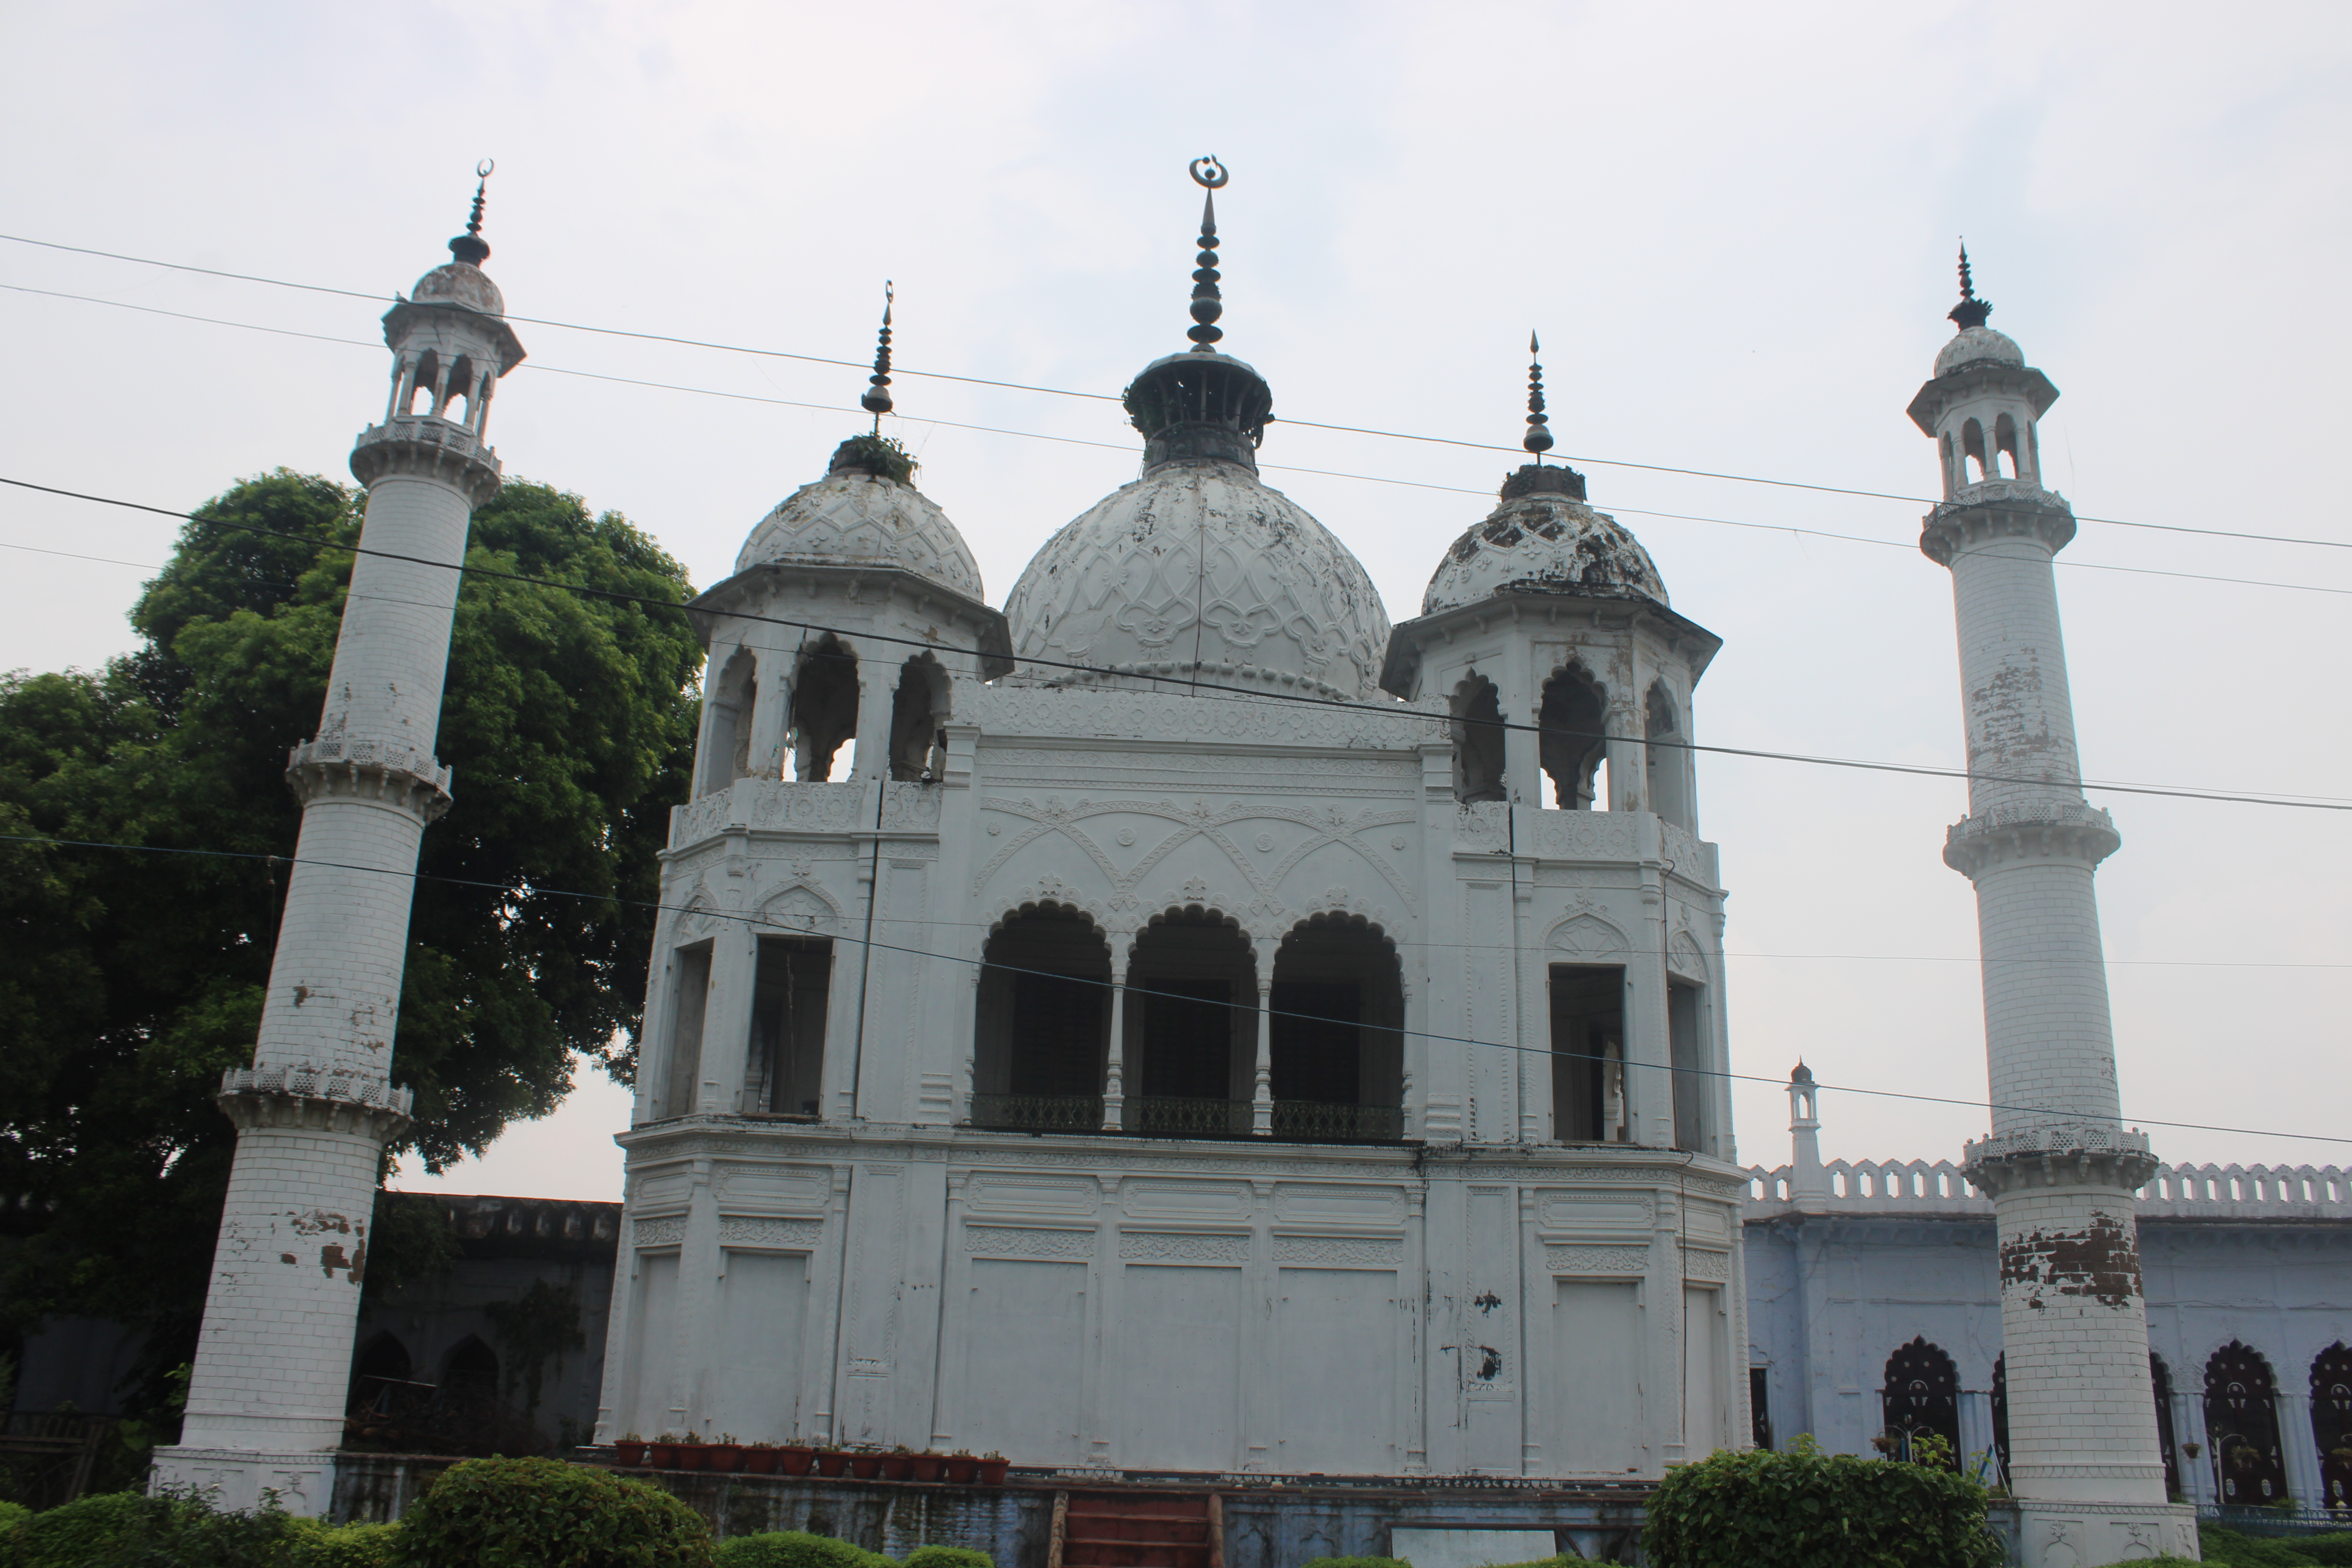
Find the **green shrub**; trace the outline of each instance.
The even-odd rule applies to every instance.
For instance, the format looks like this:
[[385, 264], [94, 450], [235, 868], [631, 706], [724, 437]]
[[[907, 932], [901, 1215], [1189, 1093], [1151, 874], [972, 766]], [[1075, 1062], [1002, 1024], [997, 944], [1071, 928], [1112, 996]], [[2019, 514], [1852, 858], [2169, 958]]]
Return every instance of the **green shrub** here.
[[1302, 1568], [1412, 1568], [1406, 1560], [1374, 1556], [1335, 1556], [1311, 1560]]
[[173, 1568], [277, 1568], [285, 1563], [299, 1521], [274, 1506], [249, 1512], [219, 1512], [196, 1493], [173, 1490], [154, 1497], [128, 1491], [92, 1495], [31, 1516], [5, 1542], [12, 1554], [0, 1560], [10, 1568], [84, 1568], [93, 1564], [169, 1563]]
[[[715, 1559], [718, 1568], [898, 1568], [893, 1560], [838, 1539], [798, 1531], [777, 1531], [730, 1538], [719, 1546]], [[954, 1548], [925, 1547], [908, 1559], [910, 1563], [924, 1553], [956, 1552], [959, 1563], [966, 1555], [983, 1563], [991, 1562], [982, 1553], [964, 1553]], [[933, 1559], [937, 1568], [951, 1568], [948, 1562]]]
[[690, 1508], [656, 1487], [604, 1470], [541, 1458], [467, 1459], [445, 1471], [407, 1511], [389, 1560], [392, 1568], [709, 1568], [713, 1562], [707, 1526]]
[[335, 1528], [317, 1520], [297, 1521], [285, 1568], [389, 1568], [399, 1535], [398, 1524], [353, 1523]]
[[2200, 1523], [2200, 1544], [2205, 1561], [2221, 1568], [2306, 1568], [2319, 1561], [2309, 1550], [2326, 1538], [2279, 1539], [2250, 1536], [2217, 1524]]
[[2294, 1548], [2314, 1563], [2327, 1568], [2352, 1568], [2352, 1531], [2334, 1531], [2299, 1540], [2294, 1542]]
[[989, 1554], [971, 1549], [940, 1545], [924, 1545], [917, 1548], [903, 1559], [904, 1568], [996, 1568]]
[[2005, 1550], [1986, 1521], [1988, 1494], [1982, 1486], [1941, 1467], [1827, 1454], [1802, 1436], [1787, 1451], [1718, 1451], [1707, 1458], [1670, 1471], [1647, 1507], [1643, 1545], [1651, 1568], [1872, 1568], [1884, 1563], [1932, 1563], [1943, 1568], [2001, 1568]]

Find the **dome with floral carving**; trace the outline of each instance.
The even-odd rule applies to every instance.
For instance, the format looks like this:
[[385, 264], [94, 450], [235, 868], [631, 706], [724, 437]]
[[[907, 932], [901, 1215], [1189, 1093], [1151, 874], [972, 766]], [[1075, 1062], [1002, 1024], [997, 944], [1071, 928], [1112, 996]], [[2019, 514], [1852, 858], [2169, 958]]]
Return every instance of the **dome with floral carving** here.
[[1940, 376], [1964, 365], [1990, 362], [2022, 366], [2025, 362], [2021, 347], [2007, 335], [1981, 324], [1964, 327], [1940, 349], [1935, 363], [1935, 374]]
[[[1390, 627], [1381, 597], [1360, 563], [1329, 531], [1289, 499], [1260, 482], [1246, 462], [1204, 457], [1161, 461], [1059, 531], [1029, 563], [1005, 606], [1017, 657], [1138, 676], [1161, 676], [1256, 683], [1351, 700], [1374, 695]], [[1037, 681], [1087, 683], [1105, 677], [1045, 663], [1026, 672]]]
[[1629, 529], [1586, 504], [1581, 476], [1566, 468], [1528, 466], [1505, 482], [1502, 502], [1483, 521], [1459, 536], [1437, 567], [1423, 599], [1423, 615], [1432, 615], [1511, 592], [1648, 599], [1666, 606], [1667, 592], [1653, 560]]
[[733, 571], [739, 574], [762, 564], [897, 567], [978, 602], [985, 603], [982, 576], [969, 546], [941, 508], [912, 486], [861, 458], [851, 441], [835, 453], [831, 471], [821, 480], [802, 488], [779, 504], [755, 527], [740, 552]]

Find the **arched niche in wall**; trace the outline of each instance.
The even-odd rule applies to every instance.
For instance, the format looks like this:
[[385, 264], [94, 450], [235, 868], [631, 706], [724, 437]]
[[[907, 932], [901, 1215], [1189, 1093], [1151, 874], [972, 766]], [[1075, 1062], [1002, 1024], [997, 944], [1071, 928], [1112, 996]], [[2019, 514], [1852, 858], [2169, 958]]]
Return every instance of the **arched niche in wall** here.
[[2231, 1505], [2264, 1506], [2285, 1498], [2286, 1486], [2276, 1406], [2276, 1382], [2269, 1362], [2258, 1352], [2234, 1340], [2212, 1353], [2204, 1373], [2206, 1426], [2221, 1501]]
[[1092, 1131], [1102, 1127], [1102, 1089], [1111, 1005], [1111, 952], [1105, 933], [1087, 914], [1067, 905], [1047, 902], [1022, 908], [992, 930], [983, 949], [976, 1023], [971, 1120], [974, 1125], [1038, 1130]]
[[706, 689], [705, 700], [709, 709], [704, 727], [698, 796], [717, 793], [751, 772], [750, 751], [758, 691], [757, 657], [751, 648], [736, 647]]
[[935, 781], [945, 774], [946, 725], [950, 713], [951, 681], [938, 659], [927, 651], [908, 658], [902, 666], [892, 705], [888, 775], [896, 782]]
[[2320, 1459], [2325, 1507], [2336, 1511], [2352, 1510], [2352, 1352], [2338, 1340], [2315, 1356], [2310, 1372], [2310, 1410], [2315, 1442]]
[[1608, 804], [1596, 785], [1606, 751], [1607, 695], [1600, 682], [1578, 664], [1572, 662], [1558, 669], [1544, 682], [1538, 712], [1539, 764], [1550, 785], [1553, 798], [1548, 804], [1563, 810], [1607, 809]]
[[1932, 1436], [1946, 1443], [1945, 1461], [1957, 1466], [1959, 1456], [1958, 1407], [1958, 1378], [1952, 1358], [1938, 1346], [1919, 1337], [1898, 1348], [1885, 1364], [1882, 1399], [1885, 1431], [1901, 1440], [1900, 1457], [1909, 1457], [1919, 1437]]
[[1473, 669], [1455, 688], [1451, 700], [1455, 797], [1462, 805], [1506, 800], [1506, 731], [1496, 683]]
[[835, 635], [829, 632], [803, 648], [794, 666], [789, 745], [797, 781], [824, 782], [832, 778], [839, 747], [856, 739], [859, 718], [858, 659], [854, 650]]
[[1393, 942], [1381, 928], [1354, 915], [1317, 914], [1293, 927], [1276, 949], [1272, 973], [1269, 1029], [1274, 1131], [1277, 1135], [1381, 1141], [1402, 1138], [1403, 991], [1401, 965]]
[[1249, 1132], [1255, 1061], [1257, 997], [1255, 948], [1237, 921], [1216, 909], [1190, 904], [1155, 916], [1137, 934], [1129, 961], [1122, 1047], [1128, 1130], [1175, 1135], [1226, 1136]]
[[1648, 808], [1664, 819], [1688, 830], [1695, 829], [1695, 818], [1690, 807], [1688, 737], [1678, 707], [1663, 681], [1653, 681], [1645, 699], [1645, 798]]
[[443, 1359], [441, 1386], [450, 1401], [465, 1405], [489, 1405], [498, 1402], [500, 1365], [497, 1353], [477, 1335], [468, 1335], [450, 1350]]

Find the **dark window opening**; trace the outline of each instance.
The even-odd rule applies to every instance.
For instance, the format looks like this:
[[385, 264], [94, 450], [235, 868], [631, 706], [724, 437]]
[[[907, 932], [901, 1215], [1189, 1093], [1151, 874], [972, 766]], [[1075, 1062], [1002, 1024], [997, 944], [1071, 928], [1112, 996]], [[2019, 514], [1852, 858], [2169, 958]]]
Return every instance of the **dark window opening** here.
[[900, 782], [935, 781], [944, 775], [946, 745], [944, 721], [948, 714], [950, 682], [938, 661], [924, 654], [906, 660], [892, 702], [889, 776]]
[[2275, 1404], [2275, 1379], [2266, 1359], [2237, 1340], [2215, 1352], [2205, 1370], [2205, 1411], [2212, 1459], [2220, 1483], [2221, 1501], [2230, 1505], [2263, 1506], [2285, 1500], [2286, 1487]]
[[1896, 1441], [1893, 1458], [1915, 1458], [1915, 1445], [1919, 1437], [1931, 1436], [1944, 1441], [1944, 1464], [1957, 1468], [1960, 1458], [1958, 1411], [1958, 1378], [1950, 1355], [1921, 1337], [1899, 1348], [1885, 1363], [1882, 1394], [1883, 1418], [1885, 1434]]
[[1361, 987], [1347, 982], [1277, 980], [1271, 988], [1272, 1091], [1276, 1100], [1355, 1104], [1360, 1089], [1360, 1030]]
[[1384, 1141], [1402, 1137], [1402, 991], [1401, 968], [1392, 946], [1377, 928], [1349, 918], [1318, 917], [1294, 929], [1281, 943], [1275, 959], [1269, 1003], [1270, 1091], [1275, 1101], [1272, 1131], [1278, 1136]]
[[1554, 808], [1565, 810], [1608, 809], [1594, 786], [1606, 753], [1606, 706], [1600, 687], [1580, 668], [1572, 666], [1556, 671], [1544, 685], [1538, 717], [1540, 766], [1551, 784]]
[[1751, 1367], [1749, 1371], [1749, 1394], [1751, 1409], [1751, 1442], [1757, 1449], [1769, 1451], [1773, 1447], [1773, 1436], [1769, 1401], [1769, 1367]]
[[1453, 701], [1456, 798], [1464, 804], [1506, 800], [1506, 736], [1496, 684], [1474, 672], [1456, 689]]
[[822, 938], [763, 938], [759, 941], [750, 1056], [758, 1075], [751, 1102], [768, 1112], [813, 1116], [819, 1114], [820, 1084], [828, 1014], [832, 958], [832, 942]]
[[1234, 987], [1228, 980], [1161, 977], [1140, 982], [1129, 998], [1140, 1009], [1144, 1050], [1143, 1092], [1146, 1096], [1209, 1099], [1227, 1099], [1231, 1089], [1231, 1062]]
[[499, 1374], [499, 1362], [496, 1352], [478, 1337], [469, 1335], [449, 1352], [444, 1363], [443, 1386], [453, 1400], [467, 1404], [490, 1404], [497, 1400]]
[[2152, 1396], [2154, 1403], [2158, 1440], [2168, 1497], [2179, 1497], [2182, 1493], [2172, 1406], [2173, 1397], [2172, 1381], [2167, 1365], [2156, 1352], [2149, 1352]]
[[971, 1121], [977, 1125], [1041, 1130], [1093, 1131], [1102, 1127], [1102, 1092], [1111, 997], [1108, 948], [1100, 931], [1085, 916], [1056, 905], [1024, 911], [1008, 921], [988, 940], [981, 982]]
[[656, 1109], [656, 1119], [682, 1116], [697, 1109], [701, 1051], [711, 968], [711, 947], [708, 942], [678, 952], [675, 956], [672, 1024], [663, 1100]]
[[698, 795], [717, 793], [753, 771], [751, 754], [752, 730], [757, 697], [757, 660], [750, 649], [738, 648], [705, 693], [709, 714], [706, 724], [701, 762], [702, 782]]
[[413, 1379], [413, 1359], [404, 1343], [388, 1331], [376, 1333], [361, 1349], [354, 1362], [349, 1405], [354, 1411], [388, 1409], [397, 1392]]
[[1706, 1108], [1709, 1087], [1701, 1049], [1701, 988], [1673, 981], [1668, 985], [1668, 1010], [1670, 1060], [1672, 1071], [1675, 1148], [1703, 1152], [1706, 1122]]
[[1662, 741], [1685, 742], [1675, 704], [1662, 684], [1654, 684], [1647, 694], [1645, 708], [1646, 758], [1645, 763], [1647, 802], [1651, 809], [1663, 818], [1686, 829], [1695, 827], [1687, 784], [1690, 754], [1685, 745], [1656, 743]]
[[453, 364], [448, 377], [446, 395], [441, 411], [444, 417], [462, 425], [469, 422], [467, 416], [473, 402], [475, 372], [468, 356], [461, 354]]
[[2002, 1484], [2008, 1486], [2011, 1459], [2004, 1353], [1997, 1358], [1994, 1364], [1990, 1399], [1995, 1451]]
[[2019, 459], [2019, 447], [2016, 424], [2010, 414], [2004, 413], [1998, 416], [1995, 425], [1995, 446], [1998, 456], [2007, 458], [2006, 465], [1996, 462], [1995, 467], [2006, 478], [2023, 478], [2023, 470]]
[[1255, 955], [1250, 940], [1217, 913], [1194, 910], [1152, 922], [1139, 935], [1129, 962], [1122, 1075], [1130, 1095], [1124, 1125], [1134, 1131], [1220, 1134], [1249, 1131], [1254, 1085], [1257, 1023]]
[[831, 779], [835, 754], [843, 744], [856, 740], [858, 725], [859, 690], [856, 656], [830, 633], [804, 652], [796, 671], [792, 703], [792, 745], [796, 778], [803, 782], [824, 782]]
[[2337, 1512], [2352, 1510], [2352, 1353], [2339, 1340], [2315, 1356], [2310, 1373], [2311, 1413], [2314, 1436], [2320, 1460], [2324, 1506]]
[[427, 348], [420, 357], [415, 369], [410, 395], [401, 412], [408, 416], [430, 415], [434, 410], [441, 372], [436, 351]]
[[1973, 461], [1975, 477], [1979, 481], [1991, 477], [1990, 464], [1982, 426], [1977, 419], [1969, 418], [1964, 425], [1962, 431], [1963, 462], [1963, 480], [1968, 477], [1967, 464]]
[[1549, 1001], [1555, 1126], [1559, 1142], [1611, 1142], [1625, 1141], [1627, 1125], [1623, 1077], [1624, 970], [1621, 965], [1552, 965], [1549, 972]]

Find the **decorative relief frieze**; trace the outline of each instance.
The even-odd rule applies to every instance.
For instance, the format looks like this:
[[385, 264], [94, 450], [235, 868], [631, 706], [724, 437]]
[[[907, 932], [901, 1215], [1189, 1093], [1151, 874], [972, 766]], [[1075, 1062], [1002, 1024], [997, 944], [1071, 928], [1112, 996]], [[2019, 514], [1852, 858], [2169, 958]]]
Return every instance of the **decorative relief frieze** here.
[[1532, 845], [1522, 844], [1541, 858], [1559, 860], [1631, 860], [1639, 858], [1638, 817], [1629, 813], [1573, 810], [1545, 810], [1522, 814], [1533, 823]]
[[965, 1228], [964, 1249], [970, 1255], [1045, 1259], [1089, 1260], [1095, 1254], [1096, 1234], [1092, 1231], [994, 1226], [970, 1225]]
[[788, 1219], [729, 1215], [719, 1218], [719, 1237], [722, 1246], [807, 1250], [816, 1247], [823, 1237], [823, 1221], [813, 1219]]
[[1729, 1256], [1727, 1252], [1685, 1246], [1682, 1249], [1685, 1279], [1715, 1281], [1727, 1281], [1729, 1278]]
[[1400, 702], [1392, 713], [1293, 701], [1202, 703], [1181, 695], [1106, 690], [1056, 690], [1036, 688], [994, 687], [977, 689], [963, 716], [992, 734], [1044, 737], [1082, 735], [1110, 740], [1160, 741], [1175, 735], [1205, 745], [1258, 744], [1353, 750], [1412, 750], [1432, 736], [1445, 739], [1449, 719], [1444, 712], [1416, 711]]
[[1647, 1247], [1563, 1244], [1553, 1244], [1545, 1248], [1547, 1272], [1557, 1274], [1609, 1275], [1638, 1275], [1647, 1270], [1649, 1253]]
[[1124, 1259], [1213, 1263], [1244, 1263], [1249, 1260], [1251, 1238], [1246, 1235], [1150, 1232], [1122, 1232], [1119, 1240], [1119, 1258]]
[[1341, 1268], [1402, 1268], [1404, 1259], [1403, 1244], [1402, 1238], [1277, 1236], [1273, 1238], [1274, 1261], [1277, 1264]]
[[685, 1217], [681, 1215], [636, 1220], [632, 1223], [632, 1241], [634, 1246], [640, 1248], [677, 1245], [682, 1242], [685, 1229]]

